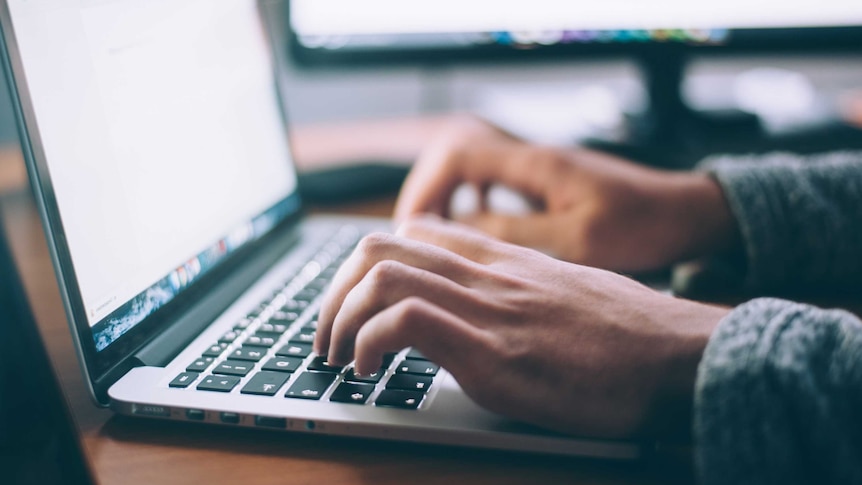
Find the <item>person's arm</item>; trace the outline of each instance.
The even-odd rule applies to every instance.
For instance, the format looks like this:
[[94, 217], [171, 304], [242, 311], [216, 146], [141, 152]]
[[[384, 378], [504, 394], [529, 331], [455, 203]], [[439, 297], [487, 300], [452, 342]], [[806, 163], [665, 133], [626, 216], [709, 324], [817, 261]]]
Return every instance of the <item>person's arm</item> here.
[[724, 156], [707, 159], [705, 167], [719, 183], [739, 229], [746, 256], [746, 284], [751, 289], [810, 289], [825, 285], [834, 286], [852, 284], [858, 287], [862, 282], [862, 172], [862, 152], [839, 152], [812, 156], [802, 156], [785, 153], [739, 157]]
[[722, 320], [711, 337], [699, 367], [696, 386], [694, 431], [698, 467], [703, 484], [755, 484], [862, 483], [862, 323], [850, 313], [831, 311], [774, 299], [759, 299], [740, 306]]

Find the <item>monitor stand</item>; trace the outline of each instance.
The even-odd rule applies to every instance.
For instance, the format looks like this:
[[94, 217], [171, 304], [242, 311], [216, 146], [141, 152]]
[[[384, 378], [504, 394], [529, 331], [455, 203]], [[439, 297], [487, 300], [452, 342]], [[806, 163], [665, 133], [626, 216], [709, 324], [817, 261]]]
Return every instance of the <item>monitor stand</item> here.
[[641, 69], [647, 98], [646, 108], [642, 113], [628, 116], [619, 140], [591, 139], [584, 142], [589, 146], [655, 166], [673, 169], [690, 168], [705, 156], [715, 153], [753, 153], [780, 150], [808, 153], [845, 148], [862, 148], [862, 131], [837, 120], [801, 131], [778, 136], [767, 133], [756, 114], [733, 109], [721, 110], [695, 110], [688, 105], [681, 94], [688, 58], [684, 46], [662, 45], [660, 49], [647, 49], [639, 55], [638, 62]]

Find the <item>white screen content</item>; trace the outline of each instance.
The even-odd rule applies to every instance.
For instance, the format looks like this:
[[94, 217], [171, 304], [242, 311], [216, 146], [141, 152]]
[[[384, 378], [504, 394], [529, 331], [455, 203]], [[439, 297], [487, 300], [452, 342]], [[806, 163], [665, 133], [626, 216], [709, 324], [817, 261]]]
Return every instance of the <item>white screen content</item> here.
[[567, 0], [442, 0], [426, 1], [384, 0], [291, 0], [291, 26], [297, 34], [310, 36], [378, 34], [495, 32], [499, 31], [518, 32], [564, 30], [693, 29], [772, 28], [814, 27], [862, 25], [862, 9], [858, 0], [826, 0], [815, 2], [808, 0], [733, 0], [711, 1], [673, 0], [603, 0], [595, 3]]
[[278, 103], [269, 48], [254, 0], [10, 0], [9, 6], [24, 72], [72, 260], [90, 326], [176, 268], [291, 194], [297, 184]]

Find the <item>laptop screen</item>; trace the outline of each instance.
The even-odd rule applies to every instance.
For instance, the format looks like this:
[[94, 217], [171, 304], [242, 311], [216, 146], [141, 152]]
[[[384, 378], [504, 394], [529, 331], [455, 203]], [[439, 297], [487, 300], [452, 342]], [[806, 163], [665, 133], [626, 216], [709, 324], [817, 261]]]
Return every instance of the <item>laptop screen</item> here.
[[8, 0], [8, 6], [32, 108], [87, 321], [99, 352], [107, 347], [241, 247], [262, 236], [298, 208], [295, 175], [275, 85], [272, 57], [255, 1], [224, 0]]

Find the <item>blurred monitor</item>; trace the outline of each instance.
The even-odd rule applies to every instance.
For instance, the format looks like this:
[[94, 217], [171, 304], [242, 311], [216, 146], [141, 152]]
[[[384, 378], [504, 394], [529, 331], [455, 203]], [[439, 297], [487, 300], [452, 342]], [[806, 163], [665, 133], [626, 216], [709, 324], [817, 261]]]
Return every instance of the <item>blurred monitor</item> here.
[[555, 59], [564, 62], [606, 57], [630, 57], [641, 67], [645, 96], [642, 112], [630, 114], [625, 123], [611, 135], [580, 142], [651, 164], [685, 168], [713, 151], [758, 151], [781, 150], [818, 151], [862, 145], [860, 133], [843, 125], [834, 130], [829, 119], [825, 131], [805, 136], [769, 133], [756, 115], [732, 109], [707, 112], [691, 110], [681, 93], [687, 59], [701, 54], [859, 52], [862, 45], [862, 4], [857, 0], [733, 0], [711, 1], [671, 0], [446, 0], [424, 1], [386, 0], [287, 0], [288, 44], [295, 64], [312, 70], [386, 64], [430, 66]]
[[817, 2], [806, 0], [730, 0], [701, 2], [688, 0], [606, 0], [589, 2], [566, 0], [453, 0], [417, 1], [393, 0], [289, 0], [289, 20], [294, 58], [302, 64], [309, 65], [404, 61], [425, 62], [436, 60], [539, 58], [551, 55], [571, 57], [639, 53], [654, 48], [696, 50], [700, 53], [744, 50], [857, 49], [862, 45], [862, 7], [858, 0], [824, 0]]

